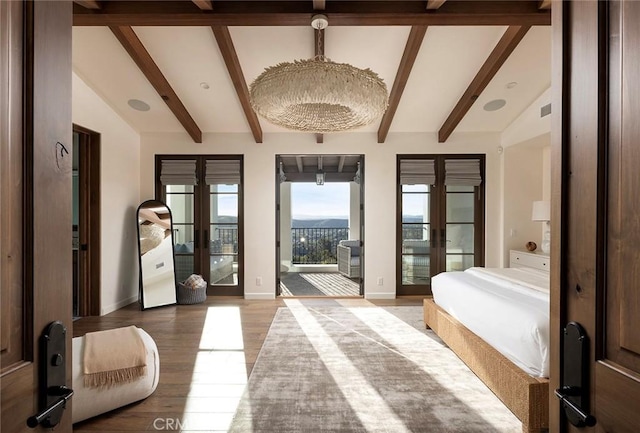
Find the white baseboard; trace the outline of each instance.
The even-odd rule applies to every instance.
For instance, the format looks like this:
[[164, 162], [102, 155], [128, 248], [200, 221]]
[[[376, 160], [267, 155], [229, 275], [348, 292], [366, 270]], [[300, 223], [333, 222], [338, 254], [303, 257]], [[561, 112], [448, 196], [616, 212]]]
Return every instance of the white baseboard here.
[[132, 297], [122, 300], [114, 304], [104, 307], [101, 308], [101, 310], [100, 315], [103, 316], [117, 310], [130, 304], [138, 301], [138, 296], [132, 296]]
[[246, 293], [245, 291], [244, 297], [245, 299], [250, 300], [271, 300], [275, 299], [275, 293]]
[[394, 292], [383, 292], [367, 293], [365, 289], [365, 293], [364, 298], [367, 299], [395, 299], [396, 297], [396, 293]]

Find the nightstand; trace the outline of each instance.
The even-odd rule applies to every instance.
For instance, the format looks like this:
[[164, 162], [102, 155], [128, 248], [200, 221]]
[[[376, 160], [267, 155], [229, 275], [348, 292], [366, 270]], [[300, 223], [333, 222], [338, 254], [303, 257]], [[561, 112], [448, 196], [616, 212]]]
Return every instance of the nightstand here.
[[510, 250], [510, 262], [509, 266], [513, 268], [522, 267], [528, 267], [543, 270], [549, 272], [550, 268], [549, 255], [544, 253], [540, 253], [516, 250]]

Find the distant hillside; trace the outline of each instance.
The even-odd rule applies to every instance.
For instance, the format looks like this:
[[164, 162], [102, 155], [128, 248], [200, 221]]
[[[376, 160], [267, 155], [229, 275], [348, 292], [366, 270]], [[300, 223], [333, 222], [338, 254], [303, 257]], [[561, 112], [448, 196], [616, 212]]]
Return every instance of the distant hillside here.
[[237, 222], [237, 217], [235, 216], [221, 215], [217, 217], [216, 222], [218, 224], [236, 224]]
[[292, 228], [348, 228], [348, 219], [292, 219]]

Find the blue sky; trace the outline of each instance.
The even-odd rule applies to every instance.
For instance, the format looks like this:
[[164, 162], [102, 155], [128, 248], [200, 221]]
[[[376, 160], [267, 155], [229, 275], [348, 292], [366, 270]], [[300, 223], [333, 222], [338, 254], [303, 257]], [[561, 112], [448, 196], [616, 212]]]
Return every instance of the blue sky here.
[[349, 212], [349, 202], [350, 188], [349, 183], [326, 183], [323, 185], [317, 185], [314, 183], [303, 183], [293, 182], [291, 186], [292, 217], [298, 219], [308, 219], [316, 217], [327, 218], [348, 218]]

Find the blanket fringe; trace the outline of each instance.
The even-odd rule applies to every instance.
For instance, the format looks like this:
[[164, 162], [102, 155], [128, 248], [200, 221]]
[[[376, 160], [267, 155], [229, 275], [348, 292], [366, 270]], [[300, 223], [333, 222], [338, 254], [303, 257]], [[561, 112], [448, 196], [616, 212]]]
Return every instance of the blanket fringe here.
[[145, 375], [146, 371], [146, 366], [138, 366], [121, 369], [94, 373], [84, 375], [84, 383], [85, 387], [97, 388], [98, 387], [110, 387], [124, 383], [131, 382], [139, 379]]

